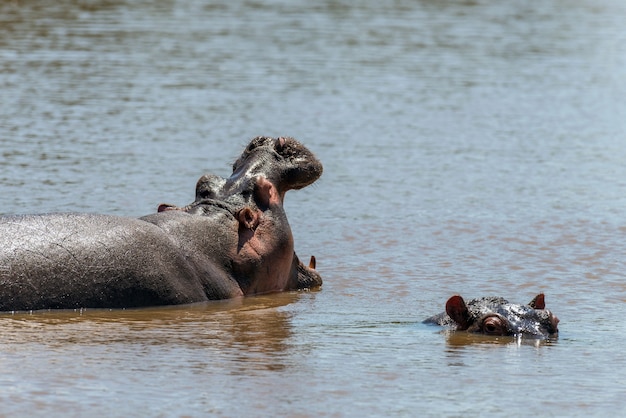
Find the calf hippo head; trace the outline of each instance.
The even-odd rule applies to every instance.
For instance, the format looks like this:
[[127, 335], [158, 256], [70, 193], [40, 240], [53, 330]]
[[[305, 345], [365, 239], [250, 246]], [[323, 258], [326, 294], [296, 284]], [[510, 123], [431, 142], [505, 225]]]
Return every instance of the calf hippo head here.
[[315, 269], [315, 258], [312, 256], [308, 267], [301, 263], [295, 253], [292, 233], [283, 206], [285, 193], [289, 190], [303, 188], [318, 179], [322, 173], [322, 165], [309, 150], [293, 138], [255, 137], [233, 165], [233, 172], [229, 178], [208, 174], [201, 177], [196, 184], [196, 197], [194, 202], [184, 207], [162, 204], [157, 211], [178, 210], [194, 215], [210, 215], [220, 211], [229, 212], [238, 224], [236, 228], [238, 245], [232, 256], [232, 269], [245, 294], [255, 294], [283, 290], [319, 287], [323, 281]]
[[458, 295], [453, 296], [446, 302], [446, 312], [427, 319], [424, 323], [434, 323], [440, 325], [450, 325], [455, 326], [457, 330], [465, 330], [469, 332], [480, 333], [488, 335], [517, 335], [547, 338], [558, 334], [558, 318], [545, 308], [544, 294], [539, 294], [527, 305], [513, 304], [500, 297], [485, 297], [470, 300], [466, 303], [462, 297]]

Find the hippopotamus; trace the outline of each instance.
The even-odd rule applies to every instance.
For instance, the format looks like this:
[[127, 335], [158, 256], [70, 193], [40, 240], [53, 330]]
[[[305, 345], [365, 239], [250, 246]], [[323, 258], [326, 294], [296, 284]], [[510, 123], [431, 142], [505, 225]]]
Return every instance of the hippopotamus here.
[[449, 298], [446, 304], [446, 311], [426, 319], [424, 323], [448, 326], [458, 330], [489, 335], [506, 336], [518, 335], [539, 338], [549, 338], [557, 335], [559, 319], [545, 308], [545, 298], [543, 292], [534, 297], [528, 305], [514, 304], [501, 297], [483, 297], [469, 300], [467, 304], [459, 294]]
[[315, 258], [308, 267], [300, 262], [294, 251], [294, 241], [283, 206], [285, 192], [302, 188], [316, 181], [322, 173], [322, 164], [304, 145], [292, 138], [257, 137], [253, 139], [233, 166], [233, 173], [227, 178], [210, 175], [203, 176], [197, 183], [195, 201], [186, 206], [160, 205], [157, 212], [140, 218], [80, 213], [59, 213], [0, 217], [0, 311], [87, 308], [123, 308], [183, 304], [266, 293], [320, 287], [322, 278], [315, 270]]

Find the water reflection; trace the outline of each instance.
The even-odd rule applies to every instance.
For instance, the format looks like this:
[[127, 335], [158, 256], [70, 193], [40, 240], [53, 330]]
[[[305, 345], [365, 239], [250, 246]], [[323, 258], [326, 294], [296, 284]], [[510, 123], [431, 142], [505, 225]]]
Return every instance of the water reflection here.
[[1, 343], [5, 348], [30, 345], [43, 346], [56, 351], [76, 346], [116, 349], [135, 347], [138, 351], [157, 347], [161, 350], [182, 349], [207, 351], [205, 366], [209, 365], [211, 357], [215, 354], [222, 358], [238, 363], [236, 370], [247, 370], [249, 366], [274, 370], [286, 367], [281, 360], [288, 346], [286, 342], [292, 334], [291, 315], [280, 308], [296, 301], [302, 294], [293, 292], [183, 306], [126, 310], [43, 311], [31, 313], [7, 314], [0, 317]]
[[445, 336], [447, 346], [455, 351], [460, 348], [471, 346], [532, 346], [534, 347], [549, 346], [556, 344], [558, 337], [548, 339], [536, 338], [532, 338], [520, 336], [490, 336], [462, 331], [448, 330], [444, 330], [440, 332]]

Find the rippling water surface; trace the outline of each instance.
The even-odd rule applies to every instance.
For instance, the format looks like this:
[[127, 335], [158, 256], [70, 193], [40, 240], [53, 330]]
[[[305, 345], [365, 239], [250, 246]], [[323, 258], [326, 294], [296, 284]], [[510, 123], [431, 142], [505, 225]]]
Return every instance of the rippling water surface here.
[[[497, 2], [489, 1], [156, 1], [17, 1], [0, 3], [0, 190], [2, 214], [78, 211], [138, 216], [153, 212], [159, 202], [185, 204], [192, 200], [196, 179], [206, 171], [228, 176], [230, 165], [251, 137], [263, 134], [295, 136], [323, 161], [326, 172], [314, 186], [288, 194], [286, 206], [300, 258], [315, 254], [325, 283], [320, 292], [289, 293], [193, 306], [120, 311], [44, 312], [0, 316], [0, 416], [83, 416], [433, 416], [487, 415], [604, 416], [626, 408], [626, 281], [626, 5], [618, 0]], [[485, 338], [441, 331], [420, 321], [442, 310], [449, 295], [498, 295], [524, 303], [544, 291], [548, 307], [561, 318], [559, 339], [547, 342]]]

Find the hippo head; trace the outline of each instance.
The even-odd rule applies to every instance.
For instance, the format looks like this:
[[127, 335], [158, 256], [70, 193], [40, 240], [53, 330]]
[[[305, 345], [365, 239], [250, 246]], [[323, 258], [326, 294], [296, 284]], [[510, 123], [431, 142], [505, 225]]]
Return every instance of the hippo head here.
[[179, 207], [169, 204], [161, 204], [158, 208], [159, 212], [167, 210], [183, 210], [189, 212], [194, 212], [197, 206], [212, 201], [219, 201], [228, 202], [232, 205], [243, 207], [253, 202], [252, 198], [255, 180], [262, 177], [268, 180], [273, 186], [273, 192], [277, 194], [282, 205], [286, 191], [300, 189], [313, 183], [321, 176], [323, 169], [321, 162], [303, 145], [292, 137], [282, 137], [276, 138], [261, 136], [252, 139], [240, 156], [234, 163], [231, 177], [225, 178], [212, 174], [204, 174], [196, 183], [195, 201], [187, 207]]
[[466, 303], [462, 297], [458, 295], [453, 296], [446, 302], [446, 312], [428, 319], [424, 322], [455, 326], [457, 330], [465, 330], [469, 332], [480, 333], [488, 335], [517, 335], [547, 338], [558, 334], [558, 318], [545, 308], [545, 301], [544, 294], [539, 294], [527, 305], [513, 304], [500, 297], [485, 297], [470, 300]]
[[158, 212], [173, 210], [183, 211], [189, 214], [206, 216], [219, 212], [229, 212], [238, 223], [238, 247], [233, 258], [233, 272], [237, 277], [245, 294], [265, 293], [269, 291], [318, 287], [323, 283], [321, 277], [315, 270], [315, 260], [313, 256], [308, 266], [301, 263], [294, 251], [293, 237], [283, 206], [285, 193], [289, 190], [303, 188], [319, 178], [323, 170], [320, 162], [307, 148], [293, 138], [255, 137], [249, 144], [233, 165], [233, 171], [229, 179], [211, 174], [204, 175], [197, 181], [195, 201], [184, 207], [165, 204], [159, 205]]
[[266, 178], [273, 184], [282, 202], [286, 191], [294, 189], [300, 189], [311, 184], [321, 176], [323, 169], [319, 160], [303, 145], [293, 138], [287, 137], [272, 138], [260, 136], [252, 139], [241, 155], [233, 165], [233, 173], [224, 186], [232, 194], [231, 189], [237, 189], [241, 183], [252, 177], [261, 176]]

